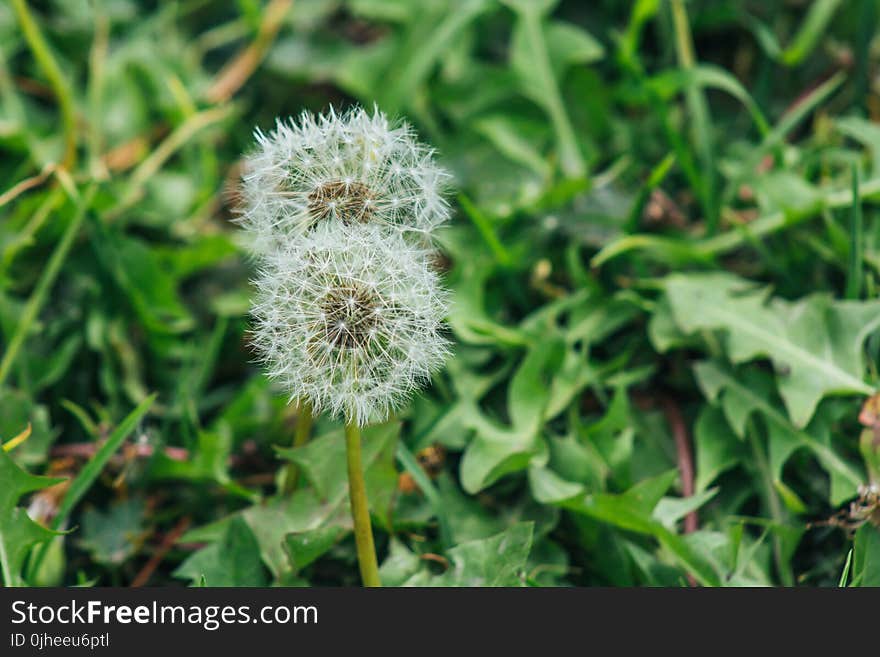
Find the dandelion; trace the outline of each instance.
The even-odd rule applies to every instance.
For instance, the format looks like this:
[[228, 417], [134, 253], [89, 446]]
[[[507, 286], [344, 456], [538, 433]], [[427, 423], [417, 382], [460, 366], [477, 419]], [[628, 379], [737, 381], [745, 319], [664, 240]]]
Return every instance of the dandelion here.
[[[253, 342], [267, 372], [299, 405], [295, 447], [307, 440], [313, 412], [325, 412], [344, 421], [351, 510], [362, 582], [369, 587], [380, 585], [361, 458], [361, 426], [384, 420], [438, 369], [449, 351], [442, 324], [447, 298], [431, 263], [430, 234], [449, 217], [449, 208], [442, 195], [449, 176], [434, 164], [431, 149], [417, 142], [407, 124], [391, 125], [384, 114], [356, 109], [344, 114], [302, 115], [298, 123], [280, 123], [270, 134], [257, 133], [258, 148], [247, 160], [242, 193], [244, 201], [241, 218], [259, 262], [253, 317]], [[284, 485], [289, 492], [296, 488], [296, 472], [292, 464]]]
[[347, 225], [337, 222], [328, 222], [316, 227], [299, 241], [268, 255], [256, 281], [257, 295], [253, 310], [253, 341], [270, 377], [277, 380], [292, 399], [307, 400], [316, 413], [323, 411], [358, 426], [384, 420], [443, 363], [448, 344], [442, 333], [442, 320], [447, 306], [436, 273], [427, 266], [427, 252], [406, 242], [399, 234], [374, 226]]
[[433, 150], [417, 141], [411, 128], [405, 123], [393, 124], [377, 109], [372, 114], [357, 108], [340, 115], [332, 110], [317, 117], [305, 111], [297, 121], [277, 122], [275, 129], [267, 134], [256, 131], [257, 148], [246, 160], [242, 190], [243, 204], [240, 221], [250, 234], [253, 248], [257, 253], [270, 252], [334, 219], [347, 225], [364, 224], [388, 226], [424, 238], [449, 218], [449, 207], [443, 196], [450, 176], [434, 163]]

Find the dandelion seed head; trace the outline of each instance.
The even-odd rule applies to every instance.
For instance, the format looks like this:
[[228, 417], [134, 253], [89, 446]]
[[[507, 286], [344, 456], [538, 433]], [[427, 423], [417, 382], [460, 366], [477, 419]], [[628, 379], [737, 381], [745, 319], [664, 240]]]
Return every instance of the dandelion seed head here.
[[332, 110], [322, 115], [302, 114], [298, 120], [277, 121], [275, 129], [267, 133], [257, 130], [255, 136], [257, 147], [246, 159], [242, 182], [242, 204], [239, 221], [248, 231], [252, 249], [257, 253], [266, 253], [313, 230], [322, 223], [335, 219], [346, 224], [379, 224], [424, 237], [449, 218], [450, 210], [444, 197], [450, 180], [449, 174], [435, 163], [433, 150], [416, 140], [413, 130], [405, 123], [391, 123], [383, 113], [357, 108], [342, 114]]
[[435, 273], [427, 265], [430, 252], [408, 241], [401, 233], [376, 223], [346, 223], [337, 217], [320, 223], [292, 243], [264, 255], [255, 284], [257, 292], [253, 310], [253, 342], [269, 376], [277, 381], [293, 399], [308, 399], [317, 412], [324, 411], [343, 420], [363, 424], [383, 420], [442, 365], [449, 348], [441, 323], [446, 311], [446, 296]]

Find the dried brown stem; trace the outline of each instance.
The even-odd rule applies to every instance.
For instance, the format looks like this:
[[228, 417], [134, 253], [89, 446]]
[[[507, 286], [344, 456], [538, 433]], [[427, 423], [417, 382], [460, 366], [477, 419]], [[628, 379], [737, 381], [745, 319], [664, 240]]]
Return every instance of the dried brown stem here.
[[177, 541], [185, 532], [189, 527], [191, 523], [191, 518], [185, 515], [172, 530], [165, 535], [155, 552], [136, 576], [130, 585], [132, 588], [144, 586], [149, 580], [162, 561]]
[[275, 39], [284, 19], [292, 4], [292, 0], [272, 0], [267, 6], [256, 38], [220, 71], [205, 95], [210, 103], [221, 103], [230, 99], [246, 82], [257, 68]]

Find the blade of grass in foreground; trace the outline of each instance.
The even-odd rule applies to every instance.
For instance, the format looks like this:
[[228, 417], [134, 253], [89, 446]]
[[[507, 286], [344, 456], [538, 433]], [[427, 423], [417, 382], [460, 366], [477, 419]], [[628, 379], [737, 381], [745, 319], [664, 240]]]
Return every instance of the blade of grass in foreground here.
[[[71, 511], [83, 497], [95, 481], [106, 464], [150, 408], [158, 395], [154, 393], [141, 402], [115, 429], [93, 457], [77, 475], [72, 482], [59, 507], [58, 512], [50, 526], [52, 530], [57, 530], [63, 525]], [[29, 569], [30, 580], [37, 573], [48, 549], [48, 544], [43, 544], [36, 553]]]

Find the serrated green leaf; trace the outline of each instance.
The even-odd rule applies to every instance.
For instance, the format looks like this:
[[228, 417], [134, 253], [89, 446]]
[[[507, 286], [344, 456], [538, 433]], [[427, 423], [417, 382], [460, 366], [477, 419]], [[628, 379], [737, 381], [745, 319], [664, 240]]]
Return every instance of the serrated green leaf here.
[[677, 324], [687, 333], [718, 330], [725, 335], [727, 353], [732, 362], [739, 363], [761, 358], [769, 358], [775, 366], [777, 386], [795, 426], [802, 429], [808, 423], [821, 399], [827, 394], [871, 394], [874, 390], [864, 382], [863, 342], [871, 332], [880, 327], [880, 301], [867, 302], [833, 301], [825, 295], [813, 295], [793, 304], [777, 298], [768, 304], [769, 290], [757, 288], [749, 282], [726, 273], [690, 274], [673, 274], [666, 279], [665, 288]]
[[431, 577], [417, 575], [403, 584], [407, 586], [501, 587], [510, 586], [523, 586], [524, 571], [532, 545], [534, 529], [533, 522], [516, 523], [505, 531], [489, 538], [462, 543], [448, 551], [449, 569], [442, 575]]
[[835, 506], [854, 496], [858, 488], [863, 482], [863, 475], [853, 466], [840, 456], [827, 444], [807, 431], [795, 427], [782, 411], [774, 406], [772, 388], [763, 373], [747, 371], [739, 379], [726, 368], [712, 361], [705, 361], [695, 364], [694, 369], [698, 382], [709, 400], [720, 404], [730, 425], [740, 438], [745, 436], [747, 420], [754, 413], [758, 413], [766, 420], [770, 442], [769, 450], [772, 474], [775, 481], [781, 481], [782, 468], [795, 450], [802, 447], [809, 449], [825, 469], [832, 473], [832, 492], [831, 503]]
[[0, 573], [4, 586], [17, 586], [23, 583], [21, 572], [24, 561], [32, 546], [49, 541], [57, 534], [31, 520], [24, 508], [17, 507], [18, 501], [23, 495], [46, 488], [63, 480], [56, 478], [44, 477], [32, 475], [16, 465], [9, 454], [0, 448], [0, 498]]

